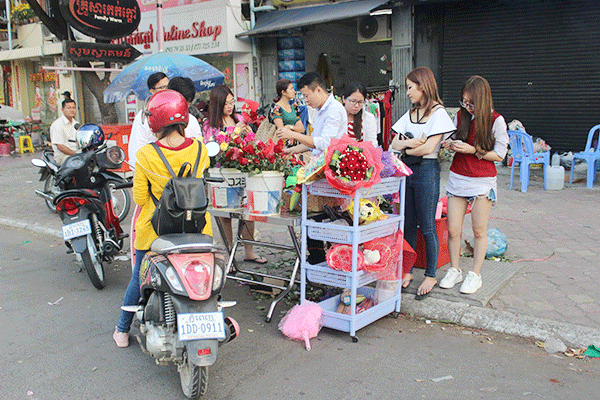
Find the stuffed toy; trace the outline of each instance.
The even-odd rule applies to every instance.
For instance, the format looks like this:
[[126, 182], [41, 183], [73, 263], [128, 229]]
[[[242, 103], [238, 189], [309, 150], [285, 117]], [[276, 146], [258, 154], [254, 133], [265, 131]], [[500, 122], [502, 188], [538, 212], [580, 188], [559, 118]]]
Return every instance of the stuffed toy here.
[[[388, 218], [387, 215], [383, 214], [378, 205], [369, 200], [365, 199], [361, 199], [359, 202], [359, 224], [368, 224], [375, 221], [380, 220], [384, 220]], [[349, 213], [353, 219], [354, 202], [352, 201], [346, 209]]]

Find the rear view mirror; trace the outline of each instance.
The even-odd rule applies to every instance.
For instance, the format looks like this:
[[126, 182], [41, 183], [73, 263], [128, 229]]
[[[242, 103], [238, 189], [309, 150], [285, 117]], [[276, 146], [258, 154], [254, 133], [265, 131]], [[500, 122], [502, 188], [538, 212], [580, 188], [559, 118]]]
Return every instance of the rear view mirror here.
[[31, 162], [34, 166], [42, 168], [47, 166], [46, 162], [40, 159], [35, 159], [35, 158], [31, 160]]
[[209, 142], [204, 145], [206, 146], [209, 157], [215, 157], [220, 151], [220, 147], [218, 143], [214, 142]]

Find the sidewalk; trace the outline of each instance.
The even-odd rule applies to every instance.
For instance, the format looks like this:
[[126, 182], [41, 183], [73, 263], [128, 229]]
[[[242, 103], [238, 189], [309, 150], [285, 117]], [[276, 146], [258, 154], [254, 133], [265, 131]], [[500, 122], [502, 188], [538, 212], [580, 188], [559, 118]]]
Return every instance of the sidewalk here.
[[[509, 191], [510, 168], [498, 167], [498, 203], [492, 210], [489, 228], [497, 228], [508, 237], [508, 249], [505, 255], [511, 262], [486, 261], [482, 270], [483, 286], [476, 295], [462, 295], [456, 290], [435, 289], [428, 299], [416, 303], [412, 294], [420, 282], [418, 273], [410, 291], [402, 298], [402, 311], [435, 319], [455, 322], [467, 326], [544, 339], [553, 331], [572, 345], [583, 346], [600, 342], [600, 213], [597, 208], [600, 204], [600, 183], [596, 182], [592, 189], [587, 189], [584, 182], [565, 184], [563, 191], [544, 191], [541, 170], [533, 170], [528, 193], [521, 193], [517, 169], [513, 191]], [[37, 170], [30, 162], [32, 155], [23, 155], [19, 157], [0, 157], [0, 224], [29, 229], [37, 233], [61, 235], [61, 224], [58, 218], [47, 210], [42, 200], [34, 194], [34, 189], [42, 187]], [[257, 222], [257, 227], [263, 239], [287, 238], [287, 232]], [[464, 240], [471, 240], [470, 216], [465, 217]], [[442, 188], [447, 178], [449, 163], [442, 165]], [[463, 258], [460, 265], [468, 271], [471, 267], [471, 259]], [[575, 180], [585, 177], [583, 170], [576, 169]], [[448, 265], [438, 270], [438, 281], [443, 277]]]

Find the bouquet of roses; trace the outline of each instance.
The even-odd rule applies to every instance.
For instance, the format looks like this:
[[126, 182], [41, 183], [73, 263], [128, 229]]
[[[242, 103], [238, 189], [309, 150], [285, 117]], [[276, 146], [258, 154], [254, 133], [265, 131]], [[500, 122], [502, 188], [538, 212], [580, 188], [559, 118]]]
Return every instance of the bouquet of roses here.
[[325, 164], [325, 173], [327, 180], [331, 186], [339, 190], [341, 193], [353, 196], [356, 190], [362, 187], [370, 187], [380, 181], [380, 173], [383, 167], [381, 160], [382, 156], [382, 152], [380, 148], [375, 149], [370, 142], [358, 142], [346, 136], [340, 139], [332, 139], [330, 145], [326, 151]]
[[300, 164], [300, 160], [295, 156], [287, 155], [284, 151], [284, 143], [282, 139], [276, 143], [269, 139], [266, 144], [257, 140], [253, 132], [242, 134], [239, 128], [235, 128], [230, 136], [222, 134], [216, 136], [216, 141], [220, 144], [221, 152], [215, 157], [216, 167], [225, 168], [234, 168], [244, 172], [249, 172], [253, 174], [257, 174], [266, 171], [277, 171], [282, 172], [288, 176], [294, 166]]

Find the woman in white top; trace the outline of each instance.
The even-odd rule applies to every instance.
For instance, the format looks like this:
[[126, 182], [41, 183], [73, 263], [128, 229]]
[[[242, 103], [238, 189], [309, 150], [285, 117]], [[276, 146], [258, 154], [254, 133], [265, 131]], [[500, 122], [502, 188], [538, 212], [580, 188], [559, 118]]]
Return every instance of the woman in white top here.
[[[455, 152], [446, 187], [448, 198], [448, 242], [451, 267], [440, 283], [441, 288], [451, 288], [464, 279], [459, 291], [466, 294], [474, 293], [483, 285], [480, 273], [487, 249], [487, 227], [490, 211], [497, 198], [496, 169], [494, 162], [503, 160], [506, 154], [509, 140], [506, 123], [503, 117], [493, 109], [493, 105], [490, 86], [487, 80], [480, 76], [473, 76], [464, 83], [461, 92], [460, 110], [457, 115], [457, 129], [454, 140], [444, 142], [444, 147]], [[464, 278], [459, 265], [463, 222], [468, 204], [471, 204], [471, 216], [474, 241], [473, 267]]]
[[348, 119], [348, 135], [358, 141], [370, 141], [374, 147], [378, 147], [377, 136], [377, 122], [374, 115], [364, 108], [366, 95], [367, 95], [366, 87], [362, 84], [357, 82], [350, 82], [344, 89], [342, 101], [347, 113]]
[[[417, 227], [419, 227], [424, 238], [426, 253], [426, 265], [425, 278], [419, 287], [415, 299], [423, 300], [437, 284], [436, 276], [439, 245], [435, 223], [435, 214], [439, 197], [440, 175], [440, 166], [437, 158], [443, 136], [451, 134], [456, 128], [446, 111], [439, 96], [435, 79], [431, 70], [425, 67], [419, 67], [409, 73], [406, 78], [406, 93], [413, 105], [392, 127], [397, 134], [392, 143], [392, 148], [412, 157], [412, 161], [407, 159], [407, 163], [414, 173], [407, 178], [405, 202], [405, 239], [415, 250], [417, 241]], [[402, 287], [407, 288], [412, 279], [412, 270], [402, 278]]]

